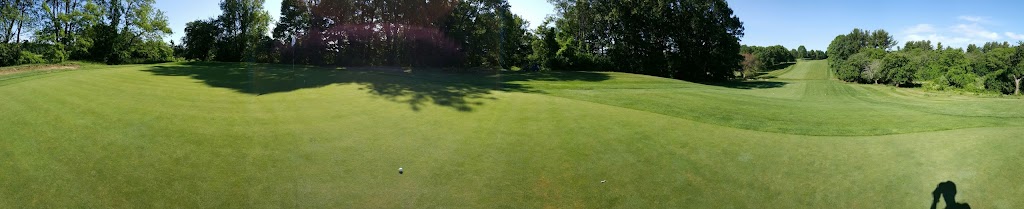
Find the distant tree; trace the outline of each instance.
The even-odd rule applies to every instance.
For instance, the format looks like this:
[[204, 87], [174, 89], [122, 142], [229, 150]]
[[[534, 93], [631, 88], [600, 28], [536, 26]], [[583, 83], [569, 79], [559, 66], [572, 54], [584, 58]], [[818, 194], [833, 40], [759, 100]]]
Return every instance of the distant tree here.
[[967, 53], [981, 53], [981, 49], [974, 44], [969, 44], [966, 50]]
[[534, 63], [546, 69], [560, 68], [562, 62], [558, 56], [557, 58], [557, 53], [560, 49], [560, 45], [556, 39], [556, 28], [551, 27], [549, 26], [550, 18], [537, 27], [534, 32], [536, 36], [531, 44], [532, 52], [529, 59]]
[[291, 61], [293, 63], [309, 64], [309, 56], [321, 56], [316, 53], [309, 52], [318, 52], [323, 50], [310, 47], [303, 40], [313, 28], [312, 9], [306, 0], [283, 0], [281, 3], [279, 19], [272, 33], [276, 46], [273, 50], [279, 55], [278, 59]]
[[77, 39], [77, 35], [88, 26], [82, 22], [73, 21], [82, 19], [81, 7], [88, 3], [84, 0], [45, 0], [40, 2], [39, 11], [40, 23], [40, 29], [36, 31], [35, 38], [39, 41], [62, 45], [60, 47], [71, 45]]
[[1010, 63], [1012, 57], [1016, 52], [1016, 48], [1010, 48], [994, 47], [985, 53], [971, 65], [976, 67], [975, 71], [977, 75], [984, 76], [984, 83], [985, 89], [993, 90], [1008, 94], [1012, 94], [1015, 89], [1013, 80], [1011, 76], [1007, 75], [1007, 72], [1011, 70], [1012, 66]]
[[926, 51], [934, 50], [930, 40], [922, 40], [920, 41], [910, 41], [906, 42], [904, 47], [900, 50], [902, 51], [921, 50], [928, 50]]
[[873, 82], [874, 84], [878, 84], [880, 80], [885, 79], [884, 70], [881, 60], [875, 59], [870, 61], [869, 61], [862, 71], [861, 74], [862, 79], [866, 81]]
[[750, 46], [742, 45], [740, 48], [740, 54], [751, 54], [759, 60], [758, 64], [760, 65], [759, 70], [768, 70], [786, 62], [794, 62], [795, 60], [791, 50], [787, 50], [784, 46], [778, 45], [765, 47], [761, 46]]
[[95, 5], [91, 2], [84, 7], [93, 15], [83, 16], [94, 18], [86, 36], [82, 37], [82, 41], [92, 42], [87, 54], [79, 57], [91, 57], [95, 61], [105, 62], [109, 64], [168, 61], [173, 57], [173, 49], [167, 43], [161, 44], [164, 37], [172, 33], [164, 12], [154, 8], [155, 0], [97, 0]]
[[897, 44], [896, 40], [886, 31], [881, 29], [870, 32], [870, 42], [869, 46], [875, 48], [886, 50], [891, 48]]
[[908, 67], [909, 59], [904, 55], [900, 53], [889, 53], [882, 61], [885, 72], [886, 78], [889, 82], [897, 87], [904, 84], [912, 84], [915, 72], [915, 69]]
[[25, 32], [33, 27], [38, 17], [31, 12], [36, 9], [37, 1], [39, 0], [0, 0], [0, 43], [20, 43], [23, 32]]
[[184, 57], [188, 59], [205, 61], [209, 61], [213, 59], [215, 55], [215, 47], [219, 34], [221, 33], [216, 20], [212, 19], [206, 20], [198, 20], [187, 23], [185, 29], [185, 35], [182, 42], [185, 47]]
[[1011, 56], [1008, 62], [1009, 68], [1007, 71], [1007, 75], [1012, 79], [1014, 86], [1013, 95], [1020, 95], [1021, 82], [1024, 77], [1024, 42], [1020, 42]]
[[741, 54], [744, 58], [741, 64], [742, 68], [740, 71], [741, 74], [741, 78], [746, 79], [758, 72], [761, 71], [762, 65], [761, 61], [759, 60], [757, 56], [751, 53], [743, 53]]
[[829, 45], [827, 51], [830, 65], [835, 69], [839, 69], [839, 65], [843, 64], [843, 61], [853, 55], [860, 52], [862, 48], [888, 49], [895, 45], [896, 41], [886, 32], [884, 30], [872, 31], [855, 28], [850, 33], [837, 36]]
[[985, 53], [984, 59], [984, 64], [983, 68], [991, 69], [993, 71], [1005, 71], [1011, 68], [1012, 64], [1010, 62], [1012, 56], [1016, 53], [1016, 49], [1012, 48], [997, 48]]
[[801, 45], [795, 50], [797, 50], [796, 57], [801, 59], [806, 58], [808, 58], [808, 52], [805, 46]]
[[173, 51], [173, 56], [176, 58], [183, 58], [185, 54], [185, 48], [183, 44], [177, 43], [173, 40], [171, 40], [170, 43], [171, 46]]
[[870, 55], [866, 52], [861, 52], [852, 55], [834, 67], [835, 75], [838, 79], [849, 82], [858, 82], [862, 78], [861, 74], [864, 68], [869, 64], [871, 60]]
[[529, 23], [518, 15], [508, 13], [509, 17], [503, 18], [503, 23], [501, 23], [503, 33], [504, 33], [501, 46], [501, 56], [503, 59], [501, 64], [504, 69], [511, 69], [512, 66], [525, 67], [529, 61], [528, 56], [533, 50], [531, 45], [534, 37], [527, 27], [528, 27]]
[[1009, 46], [1008, 42], [1001, 42], [1003, 43], [997, 42], [987, 42], [982, 46], [981, 50], [986, 53], [993, 50], [1001, 48], [1010, 48], [1010, 44]]
[[227, 61], [231, 62], [244, 61], [254, 61], [258, 53], [263, 52], [257, 49], [263, 40], [263, 37], [267, 34], [270, 21], [269, 14], [263, 8], [264, 0], [221, 0], [220, 7], [223, 13], [218, 17], [218, 21], [221, 33], [216, 46], [216, 59], [220, 61]]
[[274, 29], [273, 34], [274, 39], [282, 43], [290, 44], [291, 39], [305, 34], [312, 26], [310, 8], [306, 3], [306, 0], [282, 0], [280, 10], [280, 17]]
[[670, 3], [653, 1], [594, 1], [552, 0], [559, 16], [556, 22], [561, 46], [561, 52], [570, 64], [581, 63], [603, 63], [606, 59], [610, 69], [687, 80], [722, 80], [734, 77], [734, 73], [743, 58], [738, 51], [740, 45], [738, 40], [743, 34], [743, 24], [724, 0], [683, 0]]
[[808, 53], [807, 58], [809, 59], [816, 60], [827, 59], [826, 52], [819, 50], [809, 50]]
[[945, 76], [949, 86], [958, 88], [967, 89], [975, 89], [975, 85], [978, 76], [970, 71], [969, 65], [957, 65], [949, 68]]

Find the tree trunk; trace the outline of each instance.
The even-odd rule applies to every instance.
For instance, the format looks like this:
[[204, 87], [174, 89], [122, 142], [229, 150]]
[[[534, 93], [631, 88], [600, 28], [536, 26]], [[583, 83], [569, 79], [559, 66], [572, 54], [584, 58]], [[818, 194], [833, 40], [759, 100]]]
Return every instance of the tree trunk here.
[[[2, 39], [2, 43], [8, 43], [13, 37], [13, 33], [10, 32], [13, 30], [14, 20], [12, 20], [9, 25], [9, 27], [3, 30]], [[6, 22], [2, 24], [8, 24]]]
[[20, 16], [21, 17], [18, 23], [17, 31], [16, 36], [16, 42], [19, 43], [21, 42], [21, 34], [25, 17], [25, 5], [20, 1], [22, 0], [17, 0], [15, 4], [19, 6]]
[[1019, 95], [1020, 90], [1020, 86], [1022, 79], [1021, 77], [1015, 76], [1014, 77], [1014, 82], [1015, 86], [1014, 95]]

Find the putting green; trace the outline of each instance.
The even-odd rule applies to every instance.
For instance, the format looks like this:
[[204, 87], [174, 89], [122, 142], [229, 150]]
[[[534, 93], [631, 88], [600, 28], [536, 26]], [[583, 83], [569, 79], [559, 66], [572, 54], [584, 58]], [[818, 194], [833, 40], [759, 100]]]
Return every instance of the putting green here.
[[957, 184], [957, 199], [976, 208], [1024, 208], [1024, 141], [1024, 100], [954, 96], [881, 86], [848, 84], [829, 79], [825, 61], [806, 61], [771, 80], [707, 85], [632, 74], [587, 72], [516, 74], [493, 76], [379, 69], [315, 69], [276, 65], [218, 64], [187, 64], [87, 66], [79, 70], [14, 77], [0, 77], [0, 195], [0, 207], [47, 207], [364, 208], [921, 208], [931, 206], [931, 192], [939, 182], [950, 180]]

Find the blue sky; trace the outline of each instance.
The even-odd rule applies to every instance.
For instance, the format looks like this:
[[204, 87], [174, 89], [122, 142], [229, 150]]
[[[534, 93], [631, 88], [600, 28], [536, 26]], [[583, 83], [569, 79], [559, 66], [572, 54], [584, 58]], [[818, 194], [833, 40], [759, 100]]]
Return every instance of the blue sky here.
[[746, 34], [742, 42], [749, 45], [771, 45], [780, 44], [790, 48], [805, 44], [808, 48], [824, 50], [836, 35], [848, 33], [854, 28], [871, 29], [884, 29], [894, 36], [900, 45], [909, 40], [929, 40], [953, 47], [964, 47], [971, 43], [980, 44], [989, 41], [1008, 41], [1012, 43], [1024, 39], [1024, 13], [1019, 12], [1020, 8], [1024, 8], [1022, 1], [988, 1], [916, 0], [912, 1], [898, 0], [835, 1], [827, 0], [791, 0], [787, 1], [771, 0], [730, 0], [729, 5], [744, 23]]
[[[1016, 11], [1024, 7], [1024, 1], [987, 1], [983, 0], [965, 1], [943, 0], [871, 0], [855, 1], [811, 0], [727, 0], [735, 13], [744, 23], [746, 34], [742, 39], [742, 44], [755, 45], [773, 45], [780, 44], [792, 49], [802, 44], [811, 49], [824, 50], [836, 35], [847, 33], [855, 27], [870, 30], [885, 29], [901, 44], [909, 40], [930, 40], [954, 47], [963, 47], [971, 43], [980, 44], [989, 41], [1006, 41], [1015, 42], [1024, 40], [1024, 19], [1024, 12]], [[220, 13], [217, 0], [158, 0], [156, 7], [166, 12], [174, 34], [167, 39], [180, 40], [186, 22], [215, 16]], [[546, 15], [554, 14], [553, 7], [545, 0], [509, 0], [512, 11], [531, 22], [531, 28], [542, 22]], [[265, 7], [276, 20], [279, 13], [280, 0], [266, 0]]]

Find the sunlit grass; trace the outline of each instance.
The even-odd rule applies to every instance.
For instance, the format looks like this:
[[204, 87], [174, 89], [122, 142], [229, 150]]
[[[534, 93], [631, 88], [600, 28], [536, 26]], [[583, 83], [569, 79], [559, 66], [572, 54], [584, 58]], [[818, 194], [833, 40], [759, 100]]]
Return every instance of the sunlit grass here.
[[182, 65], [87, 66], [80, 70], [12, 78], [0, 82], [0, 207], [89, 208], [127, 207], [282, 208], [868, 208], [923, 208], [929, 206], [931, 192], [940, 181], [956, 181], [959, 199], [976, 208], [1024, 208], [1024, 155], [1022, 103], [1021, 99], [923, 96], [911, 90], [874, 85], [853, 85], [830, 80], [823, 61], [801, 62], [771, 81], [707, 85], [625, 73], [551, 73], [484, 75], [418, 71], [385, 73], [358, 69], [335, 70], [271, 65], [216, 64]]

